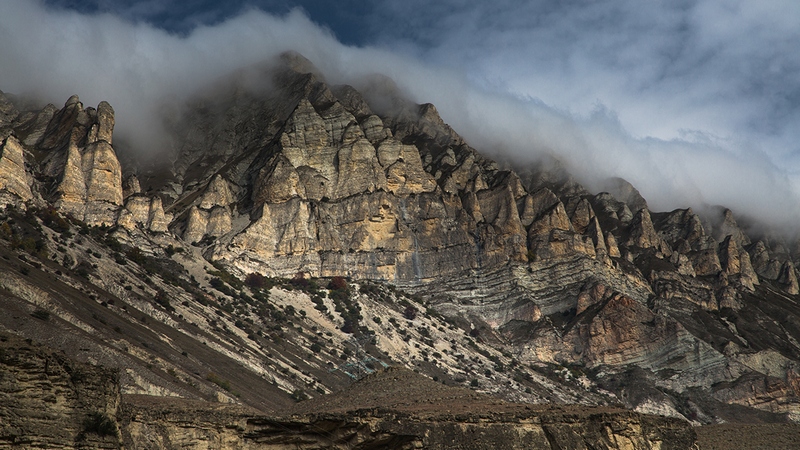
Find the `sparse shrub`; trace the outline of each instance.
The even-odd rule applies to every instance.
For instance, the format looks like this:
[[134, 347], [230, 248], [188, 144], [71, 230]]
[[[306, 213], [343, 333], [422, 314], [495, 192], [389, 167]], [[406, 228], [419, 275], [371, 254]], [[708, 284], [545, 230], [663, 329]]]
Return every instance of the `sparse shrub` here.
[[163, 290], [159, 290], [154, 298], [155, 302], [169, 311], [174, 311], [174, 309], [171, 305], [169, 301], [167, 293]]
[[59, 214], [52, 206], [38, 211], [38, 215], [44, 225], [59, 233], [63, 233], [68, 232], [70, 226], [68, 221], [59, 215]]
[[341, 329], [342, 332], [349, 334], [351, 334], [355, 332], [355, 327], [352, 321], [348, 319], [346, 319]]
[[11, 227], [8, 222], [3, 222], [0, 226], [0, 238], [2, 238], [6, 240], [10, 240], [13, 234], [13, 231]]
[[404, 317], [408, 320], [412, 320], [416, 319], [418, 312], [417, 308], [411, 305], [407, 305], [403, 313]]
[[231, 386], [229, 381], [223, 379], [211, 372], [207, 374], [206, 379], [211, 382], [215, 384], [226, 391], [231, 391]]
[[334, 276], [331, 280], [328, 285], [328, 289], [331, 290], [345, 291], [348, 290], [348, 286], [347, 281], [344, 277], [338, 276]]
[[261, 289], [265, 287], [267, 279], [262, 275], [258, 273], [251, 273], [246, 276], [245, 281], [244, 280], [245, 285], [253, 289]]
[[50, 316], [50, 312], [41, 309], [37, 309], [30, 315], [36, 318], [45, 321], [49, 320]]
[[301, 389], [297, 389], [292, 392], [291, 397], [293, 399], [297, 402], [299, 402], [305, 400], [309, 398], [307, 394]]
[[309, 280], [305, 276], [305, 272], [297, 272], [290, 281], [291, 284], [297, 288], [302, 289], [307, 289], [309, 284]]
[[226, 284], [221, 278], [213, 277], [208, 283], [215, 289], [223, 293], [232, 297], [236, 297], [236, 293], [229, 287]]
[[141, 265], [146, 263], [147, 259], [145, 255], [141, 251], [138, 247], [133, 247], [127, 251], [126, 254], [127, 259], [137, 264]]
[[180, 247], [175, 247], [171, 244], [165, 248], [165, 250], [166, 254], [170, 257], [177, 253], [181, 253], [185, 250], [184, 249]]
[[83, 423], [83, 433], [93, 433], [102, 437], [109, 436], [118, 437], [118, 429], [115, 421], [105, 413], [97, 411], [89, 414]]

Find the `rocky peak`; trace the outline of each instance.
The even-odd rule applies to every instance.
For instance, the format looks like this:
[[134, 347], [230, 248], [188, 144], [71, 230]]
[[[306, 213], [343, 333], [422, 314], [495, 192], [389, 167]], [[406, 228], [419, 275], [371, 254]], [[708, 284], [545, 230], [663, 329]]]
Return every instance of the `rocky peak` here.
[[727, 236], [731, 236], [734, 242], [742, 246], [750, 244], [751, 242], [749, 238], [738, 225], [734, 217], [733, 213], [730, 209], [724, 208], [721, 212], [721, 223], [713, 229], [713, 237], [718, 241], [724, 240]]
[[631, 223], [631, 229], [628, 244], [644, 249], [655, 247], [661, 247], [661, 239], [655, 230], [649, 211], [646, 209], [641, 209], [635, 215]]
[[753, 268], [749, 255], [740, 244], [735, 241], [733, 235], [728, 235], [720, 245], [719, 250], [719, 257], [721, 266], [724, 272], [730, 276], [737, 276], [742, 284], [744, 286], [751, 291], [755, 290], [753, 286], [759, 283], [757, 274]]
[[800, 293], [800, 285], [798, 282], [797, 271], [792, 261], [786, 261], [781, 268], [777, 281], [784, 286], [784, 288], [789, 294], [796, 295]]
[[621, 178], [613, 178], [608, 180], [605, 186], [605, 189], [612, 193], [618, 200], [625, 203], [631, 211], [633, 213], [634, 213], [647, 208], [647, 203], [636, 188], [627, 181]]
[[12, 123], [17, 117], [19, 113], [14, 105], [2, 91], [0, 91], [0, 128]]
[[135, 174], [131, 174], [123, 180], [123, 198], [126, 198], [132, 195], [141, 193], [141, 186], [139, 180]]
[[687, 253], [707, 248], [709, 245], [709, 240], [707, 236], [700, 217], [694, 213], [692, 208], [675, 210], [669, 213], [659, 214], [655, 224], [658, 230], [659, 234], [672, 248], [681, 253]]
[[45, 151], [44, 163], [48, 174], [57, 180], [55, 191], [55, 204], [57, 208], [91, 224], [115, 224], [117, 211], [122, 204], [122, 170], [114, 150], [111, 145], [114, 124], [113, 109], [104, 101], [97, 108], [84, 108], [77, 96], [72, 96], [61, 110], [53, 115], [39, 143], [39, 147]]

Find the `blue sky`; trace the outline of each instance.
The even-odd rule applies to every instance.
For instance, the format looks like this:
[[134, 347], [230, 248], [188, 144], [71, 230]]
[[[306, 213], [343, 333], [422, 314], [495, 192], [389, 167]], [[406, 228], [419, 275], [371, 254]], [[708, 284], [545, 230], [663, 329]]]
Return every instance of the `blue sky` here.
[[543, 154], [556, 154], [588, 187], [601, 190], [606, 176], [622, 176], [637, 186], [655, 209], [723, 204], [739, 212], [792, 228], [800, 217], [800, 4], [794, 0], [652, 0], [564, 1], [474, 0], [280, 1], [33, 0], [0, 3], [0, 90], [15, 92], [33, 92], [57, 104], [76, 92], [89, 104], [108, 99], [118, 111], [118, 130], [146, 152], [168, 152], [160, 141], [147, 138], [157, 126], [155, 117], [167, 101], [178, 102], [229, 71], [264, 60], [290, 48], [301, 52], [323, 70], [331, 82], [361, 83], [372, 73], [388, 74], [413, 100], [435, 103], [445, 119], [479, 149], [527, 161]]
[[188, 34], [199, 25], [214, 25], [237, 16], [246, 10], [255, 8], [277, 15], [283, 15], [294, 9], [302, 9], [311, 20], [328, 28], [334, 32], [338, 40], [347, 45], [362, 45], [369, 44], [371, 39], [370, 24], [362, 19], [373, 14], [374, 8], [380, 3], [364, 0], [341, 0], [334, 2], [322, 0], [291, 1], [279, 0], [261, 0], [257, 1], [237, 0], [186, 0], [182, 1], [168, 0], [161, 1], [153, 0], [126, 1], [116, 0], [47, 0], [43, 2], [49, 6], [91, 14], [108, 12], [135, 22], [146, 22], [156, 27], [180, 34]]

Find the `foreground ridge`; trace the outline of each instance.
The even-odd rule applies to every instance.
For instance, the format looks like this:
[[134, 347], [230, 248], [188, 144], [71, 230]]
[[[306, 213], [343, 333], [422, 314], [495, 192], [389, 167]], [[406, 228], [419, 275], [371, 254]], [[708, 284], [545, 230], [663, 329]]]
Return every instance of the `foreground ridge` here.
[[[693, 429], [683, 421], [643, 415], [612, 408], [535, 407], [509, 403], [463, 389], [442, 386], [405, 369], [388, 369], [365, 378], [347, 390], [324, 399], [328, 403], [336, 400], [338, 407], [302, 402], [289, 416], [270, 416], [239, 406], [137, 395], [120, 395], [118, 380], [112, 371], [71, 361], [42, 347], [28, 344], [18, 338], [2, 335], [0, 341], [4, 379], [2, 385], [4, 412], [13, 409], [14, 414], [5, 414], [0, 436], [0, 448], [194, 448], [238, 449], [319, 448], [466, 448], [531, 448], [536, 449], [571, 448], [589, 443], [594, 448], [690, 448], [695, 438]], [[43, 416], [32, 412], [47, 404], [60, 406], [47, 408], [51, 413]], [[437, 392], [437, 401], [419, 395], [421, 390]], [[403, 396], [402, 400], [386, 402], [392, 396]], [[382, 405], [370, 404], [370, 396]]]

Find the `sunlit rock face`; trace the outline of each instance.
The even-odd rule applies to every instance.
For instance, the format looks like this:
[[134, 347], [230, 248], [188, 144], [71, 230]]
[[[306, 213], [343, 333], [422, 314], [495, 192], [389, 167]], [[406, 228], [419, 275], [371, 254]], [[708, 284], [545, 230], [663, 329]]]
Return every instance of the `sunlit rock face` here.
[[108, 103], [102, 101], [96, 109], [89, 107], [85, 109], [77, 96], [71, 96], [62, 109], [54, 114], [34, 146], [44, 153], [43, 159], [45, 175], [54, 179], [53, 202], [57, 209], [91, 225], [113, 225], [116, 221], [119, 209], [122, 205], [122, 170], [112, 145], [112, 136], [114, 125], [114, 111]]
[[[408, 106], [407, 117], [426, 121], [422, 131], [441, 141], [435, 149], [443, 170], [431, 171], [431, 153], [422, 153], [414, 137], [395, 136], [391, 126], [371, 111], [358, 92], [348, 87], [330, 89], [318, 75], [299, 73], [290, 69], [276, 76], [281, 93], [267, 109], [262, 106], [251, 112], [276, 126], [274, 134], [250, 138], [267, 144], [244, 157], [235, 168], [224, 168], [198, 183], [196, 199], [182, 211], [175, 211], [176, 221], [172, 225], [188, 242], [215, 241], [209, 251], [212, 258], [245, 272], [258, 271], [272, 275], [290, 276], [301, 271], [316, 276], [341, 275], [416, 284], [493, 265], [526, 261], [528, 232], [522, 224], [518, 207], [525, 204], [526, 191], [514, 173], [501, 171], [464, 144], [454, 133], [442, 135], [440, 127], [446, 127], [433, 106]], [[184, 148], [186, 161], [204, 158], [206, 139]]]
[[12, 135], [7, 137], [0, 147], [0, 191], [12, 196], [21, 201], [27, 201], [32, 199], [33, 195], [30, 188], [30, 178], [25, 168], [25, 164], [23, 148], [15, 137]]

